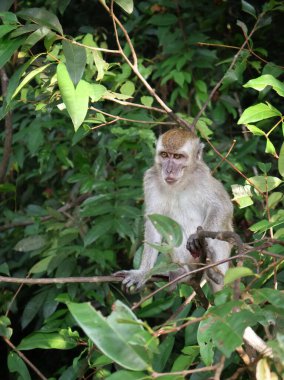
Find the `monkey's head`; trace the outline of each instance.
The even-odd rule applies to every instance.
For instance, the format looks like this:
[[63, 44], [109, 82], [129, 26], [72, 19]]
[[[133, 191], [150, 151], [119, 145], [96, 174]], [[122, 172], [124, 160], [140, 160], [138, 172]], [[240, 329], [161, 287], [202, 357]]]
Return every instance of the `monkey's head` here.
[[169, 186], [181, 182], [185, 174], [193, 171], [196, 166], [197, 161], [202, 160], [202, 154], [203, 144], [201, 144], [198, 137], [193, 132], [180, 129], [173, 129], [168, 131], [159, 137], [156, 148], [156, 155], [155, 159], [156, 165], [161, 168], [161, 174], [163, 179]]

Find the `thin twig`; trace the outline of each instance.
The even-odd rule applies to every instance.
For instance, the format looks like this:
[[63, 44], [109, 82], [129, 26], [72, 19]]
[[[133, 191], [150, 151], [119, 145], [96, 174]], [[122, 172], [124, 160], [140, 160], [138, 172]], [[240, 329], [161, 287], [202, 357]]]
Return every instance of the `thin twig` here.
[[123, 101], [118, 99], [114, 99], [108, 98], [106, 97], [105, 99], [113, 102], [118, 103], [124, 106], [128, 106], [140, 108], [146, 109], [150, 111], [154, 111], [162, 113], [166, 113], [166, 111], [162, 109], [156, 107], [146, 106], [141, 104], [129, 102], [127, 101]]
[[10, 348], [12, 348], [12, 350], [16, 352], [16, 353], [31, 369], [37, 374], [40, 379], [44, 380], [48, 380], [32, 362], [20, 351], [19, 351], [9, 339], [4, 336], [2, 336], [3, 339]]
[[212, 171], [211, 173], [213, 176], [218, 168], [219, 167], [224, 163], [225, 159], [227, 159], [235, 145], [237, 141], [237, 140], [234, 139], [232, 142], [232, 143], [227, 153], [226, 154], [221, 160], [215, 167]]
[[79, 283], [94, 283], [115, 282], [121, 282], [123, 278], [116, 276], [104, 276], [82, 277], [72, 277], [50, 278], [20, 278], [12, 277], [0, 276], [0, 282], [9, 283], [18, 283], [28, 285], [41, 285], [56, 284]]
[[153, 372], [151, 374], [152, 378], [155, 378], [153, 379], [167, 375], [172, 375], [170, 376], [178, 375], [185, 376], [191, 374], [197, 373], [214, 371], [217, 369], [217, 365], [213, 365], [213, 366], [204, 367], [200, 368], [195, 368], [197, 369], [178, 371], [165, 373]]
[[222, 355], [220, 361], [218, 365], [217, 363], [217, 366], [214, 377], [214, 380], [220, 380], [222, 372], [224, 368], [225, 360], [226, 359], [225, 355]]
[[206, 109], [209, 103], [212, 99], [216, 92], [219, 88], [223, 82], [227, 74], [233, 67], [236, 63], [241, 53], [245, 47], [247, 43], [248, 39], [249, 40], [256, 30], [258, 24], [263, 16], [263, 13], [261, 13], [255, 23], [249, 35], [246, 37], [244, 42], [234, 57], [229, 67], [226, 71], [224, 75], [222, 77], [216, 84], [212, 90], [208, 98], [198, 113], [195, 117], [193, 123], [193, 125], [194, 129], [199, 119], [203, 113]]
[[175, 125], [175, 123], [171, 122], [153, 121], [138, 120], [132, 119], [127, 118], [111, 114], [101, 110], [95, 107], [91, 106], [90, 109], [100, 113], [107, 116], [111, 117], [117, 120], [132, 122], [143, 124], [156, 124], [171, 125]]

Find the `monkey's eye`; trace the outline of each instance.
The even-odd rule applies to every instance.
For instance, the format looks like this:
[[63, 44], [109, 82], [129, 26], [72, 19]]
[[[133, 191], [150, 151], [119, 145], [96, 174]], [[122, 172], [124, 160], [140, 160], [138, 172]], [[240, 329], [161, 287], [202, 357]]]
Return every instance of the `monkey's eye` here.
[[184, 156], [181, 154], [174, 154], [173, 158], [174, 156], [174, 159], [180, 159]]
[[168, 157], [168, 156], [167, 152], [161, 152], [160, 154], [162, 158], [164, 158]]

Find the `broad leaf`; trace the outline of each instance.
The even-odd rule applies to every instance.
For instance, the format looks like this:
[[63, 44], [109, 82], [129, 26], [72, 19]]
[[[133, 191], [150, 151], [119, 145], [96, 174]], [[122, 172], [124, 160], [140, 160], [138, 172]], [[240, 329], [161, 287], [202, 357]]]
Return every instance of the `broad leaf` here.
[[39, 249], [43, 247], [47, 244], [47, 240], [45, 236], [43, 235], [33, 235], [20, 240], [20, 241], [15, 245], [14, 250], [21, 252], [27, 252]]
[[[67, 305], [73, 317], [86, 334], [105, 355], [109, 357], [121, 366], [134, 371], [139, 371], [148, 369], [149, 365], [139, 354], [137, 348], [130, 343], [128, 339], [128, 335], [121, 334], [121, 331], [117, 329], [117, 325], [114, 321], [109, 322], [102, 314], [93, 308], [90, 303], [84, 303], [80, 304], [72, 303], [68, 303]], [[138, 321], [132, 316], [132, 323]], [[120, 300], [115, 303], [119, 304]]]
[[41, 26], [45, 26], [58, 32], [63, 36], [63, 32], [62, 27], [56, 15], [50, 12], [43, 8], [28, 8], [17, 13], [18, 16], [24, 19], [35, 23]]
[[249, 178], [250, 182], [251, 182], [262, 192], [270, 191], [279, 186], [283, 181], [280, 179], [276, 177], [270, 176], [255, 176]]
[[158, 214], [151, 214], [153, 215], [148, 215], [148, 216], [150, 220], [153, 224], [154, 226], [161, 235], [164, 240], [171, 246], [177, 247], [181, 245], [183, 237], [182, 229], [178, 223], [172, 219], [166, 216]]
[[9, 33], [13, 30], [17, 28], [17, 25], [0, 25], [0, 38], [4, 37], [5, 35]]
[[129, 14], [131, 14], [133, 11], [134, 6], [133, 1], [134, 0], [114, 0], [114, 2], [120, 6], [123, 10]]
[[28, 350], [41, 348], [44, 349], [58, 349], [62, 350], [75, 348], [77, 345], [76, 333], [75, 336], [68, 336], [68, 334], [63, 334], [52, 332], [36, 332], [24, 338], [17, 347], [20, 350]]
[[251, 186], [247, 185], [243, 186], [238, 184], [235, 184], [231, 185], [234, 196], [233, 200], [238, 203], [238, 204], [240, 208], [244, 208], [249, 206], [253, 204], [252, 196], [251, 191]]
[[254, 275], [253, 271], [250, 269], [246, 267], [235, 267], [233, 268], [229, 268], [225, 275], [224, 280], [224, 284], [226, 285], [233, 282], [238, 279], [242, 278], [243, 277], [250, 276]]
[[18, 376], [17, 378], [25, 380], [31, 380], [31, 379], [27, 366], [21, 357], [15, 352], [11, 351], [8, 356], [8, 362], [7, 362], [10, 374], [11, 373], [15, 373], [19, 374], [19, 378]]
[[107, 236], [108, 231], [112, 228], [112, 219], [110, 219], [108, 220], [101, 221], [89, 230], [84, 238], [84, 246], [86, 247], [93, 243], [94, 242], [99, 238], [102, 236], [108, 237]]
[[246, 127], [250, 132], [252, 132], [253, 135], [261, 136], [265, 136], [265, 132], [263, 131], [259, 128], [253, 125], [251, 125], [247, 124]]
[[281, 116], [281, 113], [273, 107], [271, 105], [263, 103], [259, 103], [259, 104], [250, 107], [245, 110], [242, 115], [238, 122], [238, 124], [243, 124], [252, 123], [270, 118], [272, 117]]
[[135, 91], [135, 87], [133, 83], [134, 82], [128, 81], [127, 81], [121, 86], [120, 91], [123, 95], [131, 96], [133, 95]]
[[[18, 86], [14, 92], [12, 96], [12, 99], [20, 92], [23, 87], [27, 84], [37, 75], [45, 70], [51, 64], [47, 64], [47, 65], [42, 66], [32, 71], [28, 74], [25, 77], [22, 81]], [[32, 62], [29, 62], [29, 66], [30, 64]]]
[[17, 49], [21, 46], [24, 41], [24, 39], [23, 38], [19, 39], [15, 39], [4, 38], [0, 39], [0, 68], [2, 68], [11, 57]]
[[100, 84], [91, 84], [90, 87], [90, 95], [89, 93], [92, 102], [96, 102], [100, 100], [104, 95], [107, 91], [106, 87]]
[[64, 40], [62, 43], [64, 55], [66, 59], [66, 64], [68, 72], [71, 78], [74, 85], [75, 86], [76, 86], [82, 77], [85, 68], [87, 56], [86, 55], [86, 50], [85, 48]]
[[266, 74], [254, 79], [252, 79], [246, 83], [243, 87], [248, 88], [252, 88], [258, 91], [262, 91], [264, 89], [268, 86], [271, 86], [276, 93], [283, 97], [284, 97], [284, 83], [283, 83], [271, 75], [270, 74]]
[[59, 88], [62, 96], [63, 101], [72, 120], [74, 126], [75, 132], [83, 122], [87, 113], [88, 109], [89, 95], [89, 84], [83, 80], [80, 81], [75, 89], [66, 67], [64, 63], [60, 63], [57, 67], [57, 76]]
[[284, 177], [284, 142], [281, 147], [279, 156], [278, 165], [278, 169], [281, 176]]

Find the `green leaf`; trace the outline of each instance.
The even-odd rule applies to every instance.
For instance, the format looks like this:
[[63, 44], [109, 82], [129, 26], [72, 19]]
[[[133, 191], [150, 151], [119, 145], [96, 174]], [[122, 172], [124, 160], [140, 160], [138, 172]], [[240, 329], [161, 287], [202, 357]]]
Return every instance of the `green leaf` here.
[[253, 201], [251, 197], [252, 196], [251, 191], [251, 186], [247, 185], [246, 186], [242, 186], [238, 184], [233, 184], [232, 186], [231, 184], [232, 191], [234, 195], [233, 201], [237, 202], [240, 208], [244, 208], [249, 206], [253, 204]]
[[259, 104], [250, 107], [246, 109], [243, 113], [241, 117], [238, 121], [238, 124], [244, 124], [251, 123], [267, 119], [272, 117], [281, 116], [281, 113], [273, 107], [271, 105], [263, 103], [259, 103]]
[[134, 82], [128, 81], [127, 81], [121, 86], [120, 91], [123, 95], [131, 96], [133, 95], [135, 91], [135, 87], [133, 83]]
[[268, 207], [273, 209], [274, 208], [275, 208], [282, 199], [283, 197], [283, 193], [281, 192], [274, 192], [270, 194], [268, 198]]
[[24, 19], [35, 23], [41, 26], [45, 26], [58, 32], [63, 36], [63, 32], [62, 27], [56, 15], [50, 12], [43, 8], [28, 8], [17, 13], [18, 16]]
[[4, 37], [5, 35], [9, 33], [13, 30], [17, 28], [17, 26], [15, 25], [0, 25], [0, 38]]
[[47, 240], [45, 236], [43, 235], [33, 235], [35, 236], [30, 236], [26, 238], [22, 239], [14, 246], [14, 250], [21, 252], [27, 252], [39, 249], [43, 247], [47, 244]]
[[11, 351], [8, 356], [8, 367], [10, 372], [19, 374], [19, 379], [27, 380], [31, 380], [31, 378], [27, 367], [25, 363], [15, 352]]
[[264, 89], [268, 86], [271, 86], [276, 93], [281, 96], [284, 97], [284, 84], [273, 76], [269, 74], [266, 74], [254, 79], [252, 79], [246, 83], [243, 87], [248, 88], [252, 88], [258, 91], [262, 91]]
[[123, 10], [129, 14], [131, 14], [133, 11], [134, 6], [133, 1], [134, 0], [114, 0], [114, 2], [120, 6]]
[[66, 64], [69, 75], [71, 78], [74, 85], [75, 86], [78, 84], [82, 77], [85, 68], [87, 57], [85, 48], [81, 46], [79, 46], [68, 41], [63, 40], [62, 44], [63, 48], [64, 55], [66, 59]]
[[252, 289], [251, 291], [254, 301], [254, 302], [258, 304], [267, 302], [271, 304], [276, 307], [278, 307], [282, 309], [284, 308], [284, 295], [281, 291], [273, 289], [267, 288], [264, 288], [260, 289]]
[[[95, 310], [90, 303], [83, 303], [79, 304], [73, 303], [68, 303], [67, 305], [70, 312], [78, 324], [86, 334], [105, 355], [109, 357], [121, 366], [134, 371], [142, 371], [148, 369], [150, 365], [139, 355], [139, 351], [137, 346], [130, 343], [128, 334], [126, 336], [117, 329], [117, 325], [118, 321], [109, 323], [108, 319], [104, 318], [101, 313]], [[138, 328], [140, 328], [141, 334], [143, 331], [142, 326], [136, 324], [133, 326], [137, 327], [136, 331], [138, 334]], [[131, 320], [137, 323], [136, 317], [133, 314]], [[122, 331], [127, 331], [127, 326], [131, 326], [129, 322]], [[114, 310], [117, 305], [121, 304], [121, 302], [117, 301], [114, 306]]]
[[242, 10], [247, 13], [251, 15], [256, 18], [256, 13], [255, 9], [251, 4], [244, 0], [241, 1], [242, 5]]
[[266, 145], [265, 153], [268, 153], [273, 155], [274, 156], [276, 155], [276, 151], [274, 146], [269, 138], [267, 138]]
[[88, 110], [89, 94], [89, 84], [83, 80], [80, 81], [75, 89], [66, 67], [62, 62], [57, 67], [57, 76], [59, 88], [62, 96], [63, 101], [72, 120], [74, 126], [75, 132], [80, 126], [84, 120]]
[[284, 177], [284, 143], [283, 143], [280, 150], [278, 164], [278, 169], [281, 176]]
[[7, 337], [9, 339], [11, 338], [13, 331], [11, 327], [9, 327], [11, 324], [11, 322], [9, 318], [5, 316], [1, 316], [0, 319], [0, 336], [5, 337]]
[[280, 217], [279, 220], [277, 217], [277, 220], [270, 222], [267, 220], [263, 220], [256, 223], [248, 228], [254, 232], [264, 233], [265, 232], [270, 228], [271, 228], [275, 227], [284, 223], [284, 219]]
[[40, 348], [43, 349], [58, 349], [62, 350], [75, 348], [77, 345], [77, 339], [73, 337], [66, 334], [62, 335], [60, 333], [52, 332], [35, 332], [28, 336], [23, 339], [17, 347], [17, 349], [22, 350], [28, 350]]
[[122, 370], [118, 370], [106, 378], [106, 380], [140, 380], [144, 379], [146, 380], [147, 378], [146, 374], [143, 372], [137, 372]]
[[146, 106], [149, 107], [151, 107], [153, 103], [154, 100], [153, 97], [149, 96], [142, 96], [141, 99], [141, 103]]
[[100, 84], [90, 84], [90, 91], [89, 95], [90, 97], [92, 102], [96, 102], [100, 100], [104, 95], [107, 91], [107, 88], [104, 86]]
[[250, 182], [252, 183], [262, 192], [270, 191], [279, 186], [283, 181], [280, 179], [276, 177], [270, 176], [255, 176], [249, 178]]
[[18, 86], [14, 92], [12, 96], [12, 99], [16, 97], [16, 96], [26, 84], [27, 84], [37, 75], [46, 69], [46, 68], [51, 65], [49, 64], [42, 66], [32, 71], [28, 74], [25, 77], [22, 81]]
[[177, 247], [181, 245], [183, 239], [183, 235], [182, 230], [180, 226], [177, 222], [170, 218], [166, 216], [158, 214], [151, 214], [153, 215], [148, 215], [149, 218], [152, 223], [157, 230], [170, 246], [172, 246]]
[[31, 267], [30, 272], [30, 273], [35, 274], [46, 272], [52, 259], [53, 259], [53, 256], [47, 256], [39, 261]]
[[18, 39], [2, 38], [1, 40], [0, 38], [0, 68], [2, 68], [11, 57], [14, 53], [22, 44], [25, 39], [24, 38]]
[[235, 267], [233, 268], [229, 268], [225, 275], [224, 280], [224, 284], [227, 285], [233, 282], [238, 279], [242, 278], [243, 277], [255, 275], [252, 270], [246, 267]]
[[39, 26], [34, 24], [27, 24], [20, 27], [19, 27], [14, 31], [10, 34], [11, 39], [12, 38], [15, 38], [21, 35], [33, 32], [39, 29]]
[[259, 136], [263, 136], [264, 135], [265, 137], [265, 132], [263, 131], [259, 128], [253, 125], [251, 125], [247, 124], [246, 127], [250, 132], [252, 132], [253, 135]]
[[86, 247], [93, 243], [94, 242], [100, 237], [105, 235], [106, 239], [108, 231], [112, 228], [112, 220], [110, 217], [109, 219], [102, 221], [99, 222], [93, 227], [89, 230], [84, 238], [84, 246]]
[[27, 37], [27, 38], [23, 45], [23, 50], [26, 50], [24, 51], [31, 49], [35, 44], [46, 36], [50, 31], [50, 29], [44, 26], [39, 28]]

